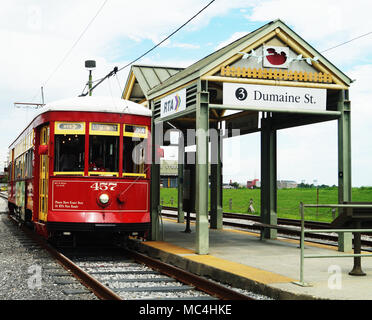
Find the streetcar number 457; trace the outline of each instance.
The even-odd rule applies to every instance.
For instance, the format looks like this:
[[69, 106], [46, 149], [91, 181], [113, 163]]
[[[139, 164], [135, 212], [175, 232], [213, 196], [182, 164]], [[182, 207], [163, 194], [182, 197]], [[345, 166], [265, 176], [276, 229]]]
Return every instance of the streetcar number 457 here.
[[97, 191], [104, 191], [109, 190], [114, 191], [117, 186], [117, 183], [105, 183], [103, 182], [99, 183], [97, 182], [93, 184], [89, 187]]

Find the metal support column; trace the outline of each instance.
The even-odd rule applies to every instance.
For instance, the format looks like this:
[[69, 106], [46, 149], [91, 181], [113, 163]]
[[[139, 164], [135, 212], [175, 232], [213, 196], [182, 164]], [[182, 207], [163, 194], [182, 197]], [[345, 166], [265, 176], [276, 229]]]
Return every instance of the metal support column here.
[[183, 198], [184, 170], [184, 156], [185, 152], [184, 137], [183, 133], [180, 132], [179, 140], [178, 145], [178, 223], [184, 223]]
[[[351, 199], [352, 184], [351, 183], [351, 133], [350, 110], [349, 92], [346, 90], [341, 90], [340, 93], [338, 105], [338, 111], [342, 112], [338, 122], [338, 201], [341, 205], [345, 201], [350, 203]], [[338, 246], [339, 244], [338, 250], [344, 252], [352, 251], [352, 233], [339, 234]]]
[[213, 138], [211, 134], [211, 190], [210, 198], [211, 200], [211, 210], [210, 225], [211, 229], [223, 229], [223, 215], [222, 192], [222, 144], [223, 140], [221, 136], [221, 130], [218, 128], [215, 129], [216, 136]]
[[151, 240], [160, 240], [160, 221], [161, 217], [160, 194], [160, 160], [158, 154], [158, 148], [161, 144], [163, 132], [162, 125], [159, 126], [154, 124], [154, 120], [152, 120], [151, 136], [152, 140], [152, 147], [151, 170], [151, 225], [152, 223], [151, 232]]
[[208, 140], [209, 118], [209, 93], [202, 87], [203, 83], [199, 80], [197, 97], [196, 116], [196, 253], [201, 254], [208, 254], [209, 250], [209, 234], [208, 211], [208, 183], [209, 185], [208, 176]]
[[[265, 224], [277, 225], [277, 182], [276, 184], [277, 176], [277, 145], [276, 130], [271, 128], [271, 120], [267, 114], [266, 117], [261, 119], [261, 222]], [[277, 229], [263, 228], [261, 232], [261, 239], [276, 239], [277, 235]]]

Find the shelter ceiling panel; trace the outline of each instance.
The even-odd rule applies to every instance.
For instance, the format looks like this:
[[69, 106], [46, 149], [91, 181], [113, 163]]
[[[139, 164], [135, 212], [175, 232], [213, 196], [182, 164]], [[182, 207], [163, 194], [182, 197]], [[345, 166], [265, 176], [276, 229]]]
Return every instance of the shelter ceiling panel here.
[[133, 87], [132, 92], [130, 97], [132, 98], [132, 97], [134, 98], [141, 99], [141, 100], [145, 98], [145, 96], [139, 84], [137, 83], [139, 82], [136, 82]]
[[240, 135], [242, 135], [248, 133], [259, 131], [259, 122], [258, 120], [259, 116], [259, 112], [252, 112], [248, 111], [250, 112], [239, 112], [229, 116], [225, 117], [225, 128], [229, 130], [229, 131], [234, 130], [240, 130]]

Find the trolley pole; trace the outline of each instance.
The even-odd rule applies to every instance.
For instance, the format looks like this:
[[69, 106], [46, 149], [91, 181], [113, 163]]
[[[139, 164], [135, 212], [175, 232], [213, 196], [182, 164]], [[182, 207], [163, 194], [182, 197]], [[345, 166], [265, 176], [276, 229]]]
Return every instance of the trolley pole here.
[[89, 96], [92, 96], [92, 70], [89, 70], [89, 79], [88, 83], [89, 89]]
[[92, 96], [93, 86], [92, 88], [93, 83], [92, 76], [92, 71], [96, 66], [96, 61], [92, 60], [86, 60], [85, 63], [85, 67], [89, 72], [88, 88], [89, 96]]

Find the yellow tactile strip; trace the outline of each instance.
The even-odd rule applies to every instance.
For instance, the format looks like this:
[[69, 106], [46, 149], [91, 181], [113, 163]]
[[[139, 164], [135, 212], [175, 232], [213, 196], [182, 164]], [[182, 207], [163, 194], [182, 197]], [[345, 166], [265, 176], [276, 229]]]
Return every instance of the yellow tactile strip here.
[[192, 250], [183, 248], [166, 242], [158, 241], [149, 241], [144, 243], [144, 244], [154, 248], [174, 254], [183, 255], [183, 258], [229, 272], [236, 275], [256, 281], [265, 284], [291, 282], [296, 280], [281, 275], [255, 268], [251, 267], [238, 263], [233, 262], [225, 259], [218, 258], [214, 256], [210, 255], [198, 255]]
[[276, 283], [291, 282], [296, 280], [284, 276], [267, 271], [247, 266], [242, 264], [219, 258], [209, 255], [197, 255], [185, 257], [196, 262], [205, 264], [237, 275], [246, 278], [265, 284]]
[[165, 251], [170, 253], [177, 254], [192, 254], [196, 253], [192, 250], [177, 246], [167, 242], [159, 241], [150, 241], [143, 243], [154, 248]]

